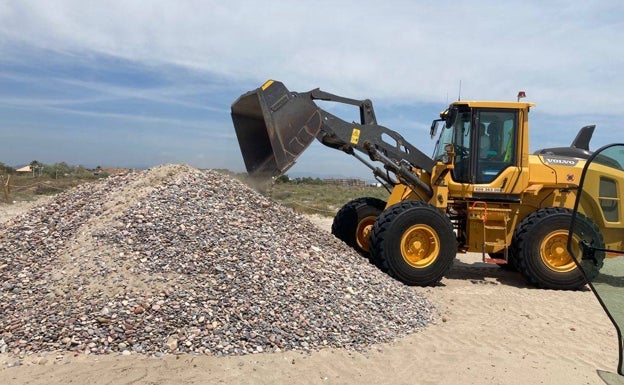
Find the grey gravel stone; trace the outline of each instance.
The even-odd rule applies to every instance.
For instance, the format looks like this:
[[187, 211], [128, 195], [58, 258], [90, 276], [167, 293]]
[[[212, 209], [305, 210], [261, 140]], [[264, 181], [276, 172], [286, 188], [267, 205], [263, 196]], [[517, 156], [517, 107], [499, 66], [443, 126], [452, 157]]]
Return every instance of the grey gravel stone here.
[[293, 350], [305, 351], [328, 347], [364, 350], [373, 344], [388, 342], [422, 328], [434, 317], [434, 307], [414, 290], [386, 276], [347, 246], [300, 215], [272, 201], [234, 179], [215, 171], [202, 171], [183, 165], [167, 165], [141, 172], [135, 172], [76, 187], [0, 225], [0, 350], [20, 354], [62, 350], [95, 354], [139, 352], [154, 355], [186, 353], [221, 355], [236, 355]]

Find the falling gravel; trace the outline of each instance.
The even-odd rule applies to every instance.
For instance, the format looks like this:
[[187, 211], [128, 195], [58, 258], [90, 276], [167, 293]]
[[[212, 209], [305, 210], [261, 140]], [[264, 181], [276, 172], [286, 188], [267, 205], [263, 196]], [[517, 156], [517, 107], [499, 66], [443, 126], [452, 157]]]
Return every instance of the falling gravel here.
[[174, 353], [198, 353], [218, 355], [240, 355], [267, 351], [308, 350], [330, 347], [361, 350], [417, 331], [433, 319], [434, 309], [418, 292], [386, 276], [347, 246], [300, 215], [264, 197], [233, 178], [215, 171], [202, 171], [183, 165], [164, 165], [147, 171], [135, 172], [76, 187], [0, 225], [0, 352], [19, 355], [62, 350], [89, 354], [136, 353], [155, 355]]

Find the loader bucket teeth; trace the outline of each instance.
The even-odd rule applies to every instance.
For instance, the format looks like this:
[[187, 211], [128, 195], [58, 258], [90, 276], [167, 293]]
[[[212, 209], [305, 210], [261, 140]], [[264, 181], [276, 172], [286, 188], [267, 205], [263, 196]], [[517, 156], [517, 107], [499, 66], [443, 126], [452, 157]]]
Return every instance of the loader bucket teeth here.
[[302, 97], [295, 93], [291, 93], [281, 82], [273, 81], [268, 81], [262, 87], [244, 94], [231, 105], [231, 114], [237, 137], [247, 171], [252, 177], [269, 178], [283, 174], [293, 165], [299, 156], [315, 139], [321, 128], [321, 117], [318, 107], [310, 98]]

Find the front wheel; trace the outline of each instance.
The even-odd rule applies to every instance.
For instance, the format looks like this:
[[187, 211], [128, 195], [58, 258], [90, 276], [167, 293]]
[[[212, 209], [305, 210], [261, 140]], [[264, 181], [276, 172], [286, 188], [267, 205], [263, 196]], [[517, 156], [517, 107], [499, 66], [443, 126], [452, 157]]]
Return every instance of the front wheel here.
[[377, 265], [393, 277], [408, 285], [429, 286], [437, 284], [450, 268], [457, 252], [457, 240], [450, 220], [440, 210], [425, 202], [417, 201], [407, 201], [395, 205], [384, 211], [378, 218], [373, 227], [370, 241], [372, 257]]
[[[532, 213], [524, 219], [515, 231], [513, 246], [513, 254], [516, 259], [516, 265], [527, 281], [536, 286], [548, 289], [573, 290], [584, 286], [587, 282], [584, 276], [567, 250], [567, 244], [572, 216], [572, 212], [564, 208], [545, 208]], [[581, 239], [592, 241], [599, 248], [604, 248], [604, 240], [597, 226], [592, 220], [577, 212], [577, 222], [573, 236], [573, 245], [577, 245]], [[602, 259], [596, 266], [586, 272], [588, 280], [594, 279], [603, 263]]]
[[369, 239], [372, 227], [375, 221], [387, 204], [383, 200], [371, 197], [364, 197], [355, 199], [347, 203], [339, 210], [334, 219], [331, 230], [332, 234], [364, 256], [369, 257]]

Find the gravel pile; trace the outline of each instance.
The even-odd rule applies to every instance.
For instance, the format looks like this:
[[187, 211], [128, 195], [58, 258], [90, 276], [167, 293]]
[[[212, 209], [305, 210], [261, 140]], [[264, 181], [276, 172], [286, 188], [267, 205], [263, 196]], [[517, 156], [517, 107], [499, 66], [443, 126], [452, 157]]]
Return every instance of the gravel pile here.
[[424, 327], [433, 317], [433, 307], [415, 291], [388, 277], [330, 234], [319, 229], [302, 216], [266, 198], [236, 180], [214, 171], [203, 171], [180, 165], [168, 165], [107, 179], [100, 182], [78, 186], [13, 219], [0, 224], [0, 351], [17, 355], [60, 350], [94, 354], [139, 352], [158, 356], [169, 353], [199, 353], [219, 355], [239, 355], [266, 351], [313, 350], [324, 346], [363, 350], [375, 343], [388, 342]]

